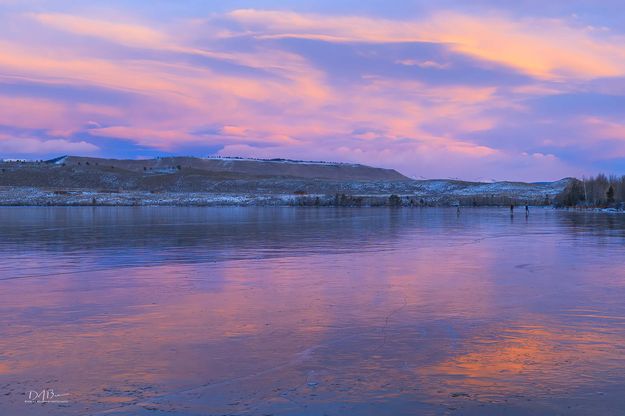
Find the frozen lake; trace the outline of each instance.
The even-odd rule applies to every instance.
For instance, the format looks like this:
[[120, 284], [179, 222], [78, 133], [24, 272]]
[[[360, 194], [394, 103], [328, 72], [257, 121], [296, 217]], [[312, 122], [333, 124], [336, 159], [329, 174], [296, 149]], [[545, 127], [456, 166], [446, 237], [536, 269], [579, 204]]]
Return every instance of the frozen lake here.
[[[528, 218], [520, 211], [512, 218], [507, 209], [456, 209], [320, 208], [0, 208], [0, 415], [22, 415], [455, 415], [623, 415], [625, 399], [625, 216], [533, 209]], [[44, 391], [53, 403], [24, 403]]]

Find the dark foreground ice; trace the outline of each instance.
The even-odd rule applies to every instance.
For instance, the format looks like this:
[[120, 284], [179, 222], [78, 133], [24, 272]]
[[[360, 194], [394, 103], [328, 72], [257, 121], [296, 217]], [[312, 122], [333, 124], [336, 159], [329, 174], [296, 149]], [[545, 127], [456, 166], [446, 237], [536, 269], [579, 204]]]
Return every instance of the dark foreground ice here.
[[[623, 415], [625, 406], [625, 216], [539, 210], [511, 218], [507, 209], [456, 209], [213, 208], [0, 208], [0, 414], [5, 415], [526, 415]], [[46, 398], [50, 403], [24, 403]]]

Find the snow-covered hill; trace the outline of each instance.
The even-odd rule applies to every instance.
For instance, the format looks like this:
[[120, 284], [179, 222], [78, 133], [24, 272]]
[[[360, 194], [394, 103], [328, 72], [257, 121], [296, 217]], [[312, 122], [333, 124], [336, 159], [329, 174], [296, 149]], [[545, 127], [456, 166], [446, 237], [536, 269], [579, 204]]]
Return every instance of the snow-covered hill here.
[[296, 161], [281, 159], [264, 160], [233, 158], [209, 158], [173, 157], [144, 160], [121, 160], [64, 156], [45, 162], [24, 162], [20, 161], [0, 162], [0, 205], [82, 205], [86, 204], [135, 205], [145, 204], [156, 205], [245, 205], [249, 204], [278, 205], [403, 205], [412, 206], [435, 205], [495, 205], [520, 204], [547, 205], [566, 187], [570, 179], [537, 183], [503, 182], [485, 183], [454, 180], [412, 180], [391, 169], [384, 169], [356, 164]]

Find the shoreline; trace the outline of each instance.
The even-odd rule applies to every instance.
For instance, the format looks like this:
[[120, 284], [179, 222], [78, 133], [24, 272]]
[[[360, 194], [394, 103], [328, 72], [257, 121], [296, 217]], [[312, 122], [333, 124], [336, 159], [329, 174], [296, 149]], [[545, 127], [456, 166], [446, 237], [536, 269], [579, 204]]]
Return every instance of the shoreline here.
[[526, 205], [537, 207], [548, 207], [541, 198], [522, 197], [517, 198], [499, 195], [495, 197], [479, 194], [448, 194], [444, 193], [428, 194], [403, 193], [399, 194], [391, 193], [362, 194], [340, 193], [329, 194], [315, 193], [308, 194], [304, 193], [293, 194], [281, 193], [239, 193], [144, 191], [100, 191], [72, 189], [54, 190], [29, 187], [13, 187], [0, 190], [0, 206], [243, 206], [328, 207], [506, 207], [512, 202], [519, 207]]
[[[110, 194], [86, 191], [76, 195], [61, 195], [42, 192], [47, 195], [38, 194], [30, 198], [17, 197], [5, 198], [0, 191], [0, 207], [83, 207], [182, 207], [234, 207], [272, 207], [295, 208], [299, 207], [322, 208], [458, 208], [462, 210], [476, 208], [496, 208], [509, 210], [509, 204], [459, 204], [450, 201], [454, 198], [439, 197], [421, 198], [425, 203], [415, 202], [415, 195], [341, 195], [318, 195], [308, 195], [304, 196], [275, 194], [253, 195], [198, 193], [168, 193], [155, 195], [148, 192], [123, 192]], [[580, 207], [558, 207], [551, 205], [529, 203], [530, 212], [536, 209], [588, 214], [625, 214], [625, 209]], [[516, 204], [514, 215], [525, 215], [524, 203]]]

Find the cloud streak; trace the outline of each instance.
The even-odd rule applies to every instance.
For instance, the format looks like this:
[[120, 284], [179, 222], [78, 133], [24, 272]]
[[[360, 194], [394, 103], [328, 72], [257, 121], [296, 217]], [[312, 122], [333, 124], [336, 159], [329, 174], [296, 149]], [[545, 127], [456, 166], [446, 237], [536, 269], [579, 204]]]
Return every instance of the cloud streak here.
[[435, 13], [424, 19], [396, 21], [361, 17], [331, 17], [316, 15], [304, 15], [290, 12], [247, 9], [232, 11], [229, 16], [260, 38], [298, 37], [336, 42], [368, 42], [372, 43], [429, 42], [449, 45], [452, 50], [519, 69], [531, 75], [544, 78], [618, 76], [625, 71], [625, 52], [621, 46], [625, 40], [623, 36], [594, 37], [592, 28], [574, 26], [561, 19], [512, 19], [497, 15], [487, 16], [476, 16], [447, 11]]

